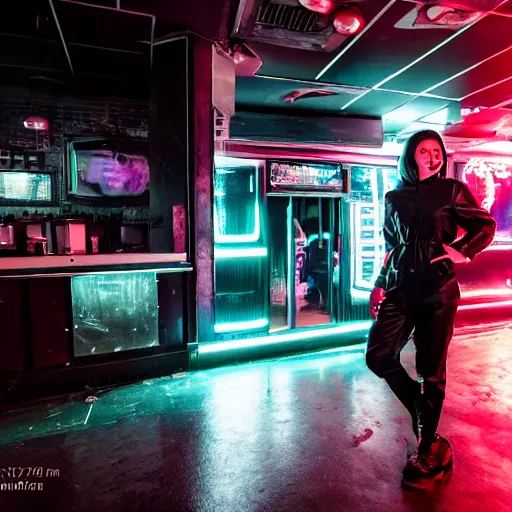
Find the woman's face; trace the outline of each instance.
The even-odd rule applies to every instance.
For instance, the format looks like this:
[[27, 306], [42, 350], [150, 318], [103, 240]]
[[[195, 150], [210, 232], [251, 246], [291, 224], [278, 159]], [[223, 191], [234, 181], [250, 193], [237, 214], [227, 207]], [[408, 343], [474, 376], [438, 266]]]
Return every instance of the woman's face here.
[[415, 151], [415, 158], [418, 168], [418, 175], [420, 182], [439, 172], [444, 162], [442, 149], [439, 143], [436, 139], [427, 139], [420, 142]]

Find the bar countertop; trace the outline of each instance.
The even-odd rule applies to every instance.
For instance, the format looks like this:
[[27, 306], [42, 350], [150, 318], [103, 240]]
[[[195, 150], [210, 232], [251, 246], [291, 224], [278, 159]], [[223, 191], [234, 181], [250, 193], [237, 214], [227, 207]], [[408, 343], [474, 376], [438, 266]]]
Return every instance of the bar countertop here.
[[192, 266], [187, 261], [187, 253], [117, 253], [115, 254], [76, 255], [54, 255], [42, 256], [8, 257], [0, 258], [0, 278], [18, 278], [64, 276], [111, 272], [155, 271], [162, 272], [169, 272], [192, 271]]

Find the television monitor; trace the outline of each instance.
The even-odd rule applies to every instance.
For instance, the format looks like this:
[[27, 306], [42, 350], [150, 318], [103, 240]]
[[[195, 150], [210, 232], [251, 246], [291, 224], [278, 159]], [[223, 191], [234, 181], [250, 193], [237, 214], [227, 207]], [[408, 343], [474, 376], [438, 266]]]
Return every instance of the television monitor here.
[[10, 202], [36, 202], [49, 203], [53, 201], [52, 184], [52, 177], [50, 174], [14, 171], [0, 171], [0, 200]]
[[69, 143], [69, 192], [79, 197], [90, 198], [104, 198], [135, 197], [141, 196], [148, 190], [150, 175], [148, 160], [146, 155], [136, 143], [132, 144], [126, 141], [121, 144], [104, 139], [92, 139], [88, 140], [75, 140]]

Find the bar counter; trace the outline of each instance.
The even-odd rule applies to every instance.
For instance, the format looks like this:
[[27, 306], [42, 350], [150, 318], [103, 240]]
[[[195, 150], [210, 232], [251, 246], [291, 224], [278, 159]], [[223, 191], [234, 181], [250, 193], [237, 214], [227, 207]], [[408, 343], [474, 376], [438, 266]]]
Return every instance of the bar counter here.
[[44, 277], [49, 276], [71, 276], [84, 274], [110, 272], [125, 272], [158, 270], [158, 272], [171, 272], [192, 271], [191, 265], [187, 263], [187, 257], [186, 253], [176, 254], [155, 254], [147, 253], [141, 254], [125, 253], [117, 254], [79, 255], [54, 256], [12, 257], [0, 258], [0, 278]]
[[119, 254], [16, 257], [0, 257], [0, 324], [2, 328], [0, 339], [0, 399], [13, 400], [80, 390], [87, 386], [98, 386], [171, 373], [188, 369], [187, 341], [190, 337], [189, 315], [187, 309], [189, 282], [192, 269], [186, 254]]

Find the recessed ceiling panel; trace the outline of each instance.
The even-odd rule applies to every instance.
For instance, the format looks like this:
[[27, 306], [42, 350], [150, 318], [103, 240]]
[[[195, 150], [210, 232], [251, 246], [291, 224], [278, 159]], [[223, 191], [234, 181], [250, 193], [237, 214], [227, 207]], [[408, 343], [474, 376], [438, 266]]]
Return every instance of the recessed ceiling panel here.
[[512, 43], [512, 19], [498, 16], [488, 16], [444, 46], [386, 84], [386, 88], [410, 92], [420, 92], [435, 85], [481, 61], [509, 47]]
[[45, 40], [40, 39], [36, 41], [29, 39], [13, 37], [5, 34], [0, 34], [0, 66], [15, 68], [30, 68], [36, 70], [64, 70], [68, 71], [69, 67], [59, 41]]
[[314, 80], [316, 76], [324, 66], [328, 64], [335, 54], [303, 50], [274, 46], [268, 44], [251, 42], [247, 44], [263, 61], [263, 65], [259, 71], [259, 75], [264, 75], [284, 78], [308, 80]]
[[[110, 58], [106, 58], [106, 52], [101, 49], [92, 48], [77, 46], [69, 46], [70, 57], [75, 71], [78, 75], [85, 74], [117, 78], [122, 77], [126, 79], [136, 81], [135, 77], [139, 80], [149, 73], [150, 60], [146, 55], [126, 53], [111, 52], [107, 54]], [[149, 84], [149, 75], [147, 81]]]
[[[383, 118], [408, 124], [421, 119], [433, 113], [441, 110], [452, 105], [458, 112], [458, 105], [456, 102], [452, 102], [435, 98], [422, 97], [418, 97], [401, 106], [396, 109], [389, 112]], [[451, 121], [452, 119], [447, 118], [447, 122]]]
[[148, 50], [148, 45], [140, 41], [150, 41], [151, 37], [152, 20], [151, 16], [143, 16], [114, 10], [100, 9], [90, 6], [78, 5], [73, 3], [59, 2], [56, 6], [57, 15], [66, 41], [79, 44], [86, 44], [91, 46], [135, 51]]
[[411, 96], [400, 93], [377, 90], [372, 90], [353, 103], [343, 111], [349, 114], [382, 116], [387, 113], [397, 108], [411, 99]]
[[461, 76], [442, 85], [431, 91], [432, 94], [448, 97], [458, 98], [462, 98], [489, 85], [500, 81], [508, 77], [512, 74], [512, 49], [490, 60], [469, 72]]
[[462, 105], [464, 108], [487, 107], [491, 107], [510, 99], [512, 99], [512, 76], [500, 84], [496, 85], [478, 93], [472, 95], [462, 101]]
[[453, 35], [453, 31], [436, 29], [430, 30], [416, 30], [400, 29], [393, 27], [402, 17], [414, 8], [414, 4], [407, 2], [397, 2], [390, 10], [386, 12], [339, 61], [323, 75], [322, 80], [329, 82], [366, 86], [372, 87], [409, 64], [449, 37]]

